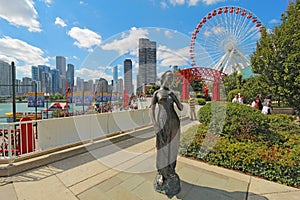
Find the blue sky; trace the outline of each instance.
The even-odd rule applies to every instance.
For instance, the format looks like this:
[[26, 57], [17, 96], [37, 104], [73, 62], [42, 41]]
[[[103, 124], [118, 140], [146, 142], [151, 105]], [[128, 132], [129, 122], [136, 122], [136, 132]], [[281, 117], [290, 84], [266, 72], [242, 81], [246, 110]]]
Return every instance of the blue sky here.
[[137, 56], [138, 38], [144, 37], [157, 41], [159, 71], [166, 69], [171, 65], [188, 66], [190, 62], [189, 57], [190, 42], [194, 29], [202, 18], [217, 8], [227, 6], [232, 6], [244, 8], [258, 17], [264, 25], [270, 28], [280, 23], [280, 17], [288, 5], [288, 0], [81, 0], [0, 0], [0, 59], [8, 62], [15, 61], [17, 68], [17, 78], [31, 77], [30, 69], [32, 65], [45, 64], [55, 69], [55, 56], [65, 56], [68, 63], [75, 64], [75, 75], [85, 79], [97, 79], [101, 77], [111, 79], [111, 66], [119, 65], [119, 76], [122, 76], [122, 64], [125, 58], [132, 58], [134, 66], [134, 80], [138, 69]]

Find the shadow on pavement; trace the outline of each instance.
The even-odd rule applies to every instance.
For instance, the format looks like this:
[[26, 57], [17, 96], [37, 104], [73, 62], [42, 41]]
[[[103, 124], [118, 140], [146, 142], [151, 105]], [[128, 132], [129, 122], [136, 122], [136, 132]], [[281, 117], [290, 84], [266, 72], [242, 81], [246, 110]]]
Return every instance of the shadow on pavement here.
[[252, 197], [255, 196], [255, 200], [268, 200], [268, 198], [256, 194], [245, 192], [247, 191], [239, 191], [229, 192], [227, 191], [214, 188], [201, 186], [192, 184], [189, 183], [181, 180], [181, 192], [175, 196], [179, 199], [186, 200], [191, 200], [195, 199], [200, 200], [208, 200], [206, 199], [213, 200], [246, 200], [251, 199], [250, 196]]

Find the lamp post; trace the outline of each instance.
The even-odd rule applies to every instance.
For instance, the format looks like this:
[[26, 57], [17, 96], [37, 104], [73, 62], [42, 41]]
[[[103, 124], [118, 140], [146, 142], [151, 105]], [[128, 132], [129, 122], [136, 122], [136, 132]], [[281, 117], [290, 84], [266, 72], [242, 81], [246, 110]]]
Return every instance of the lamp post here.
[[112, 110], [112, 103], [111, 105], [112, 98], [112, 94], [113, 90], [114, 82], [115, 81], [111, 80], [111, 92], [110, 99], [110, 103], [109, 108], [111, 112]]
[[35, 81], [31, 82], [33, 83], [35, 96], [35, 103], [34, 101], [35, 109], [35, 118], [37, 121], [37, 82]]
[[45, 98], [46, 102], [46, 117], [48, 120], [48, 105], [50, 94], [48, 93], [44, 93]]
[[104, 109], [103, 102], [104, 104], [103, 97], [103, 80], [101, 84], [100, 82], [101, 86], [101, 97], [102, 107], [101, 105], [102, 109], [101, 107], [101, 112], [102, 114]]

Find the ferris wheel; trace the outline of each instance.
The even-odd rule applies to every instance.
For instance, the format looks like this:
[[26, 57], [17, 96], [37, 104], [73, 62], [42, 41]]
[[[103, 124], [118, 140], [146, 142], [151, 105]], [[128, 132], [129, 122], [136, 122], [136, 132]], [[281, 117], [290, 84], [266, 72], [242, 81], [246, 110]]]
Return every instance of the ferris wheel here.
[[255, 51], [256, 43], [259, 40], [262, 26], [261, 20], [253, 13], [243, 8], [230, 6], [225, 6], [216, 9], [210, 12], [198, 23], [193, 32], [190, 47], [190, 57], [192, 66], [202, 66], [207, 68], [211, 68], [229, 74], [233, 73], [235, 71], [240, 71], [246, 67], [250, 66], [249, 55]]

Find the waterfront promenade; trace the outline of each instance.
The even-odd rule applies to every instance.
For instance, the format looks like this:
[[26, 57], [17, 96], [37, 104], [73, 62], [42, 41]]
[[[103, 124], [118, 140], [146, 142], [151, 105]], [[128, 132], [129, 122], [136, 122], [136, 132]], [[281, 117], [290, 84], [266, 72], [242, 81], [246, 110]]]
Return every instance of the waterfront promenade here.
[[[75, 199], [84, 200], [96, 200], [100, 199], [109, 200], [125, 200], [168, 199], [167, 197], [154, 191], [153, 182], [155, 175], [155, 140], [152, 127], [149, 127], [126, 133], [118, 139], [107, 139], [90, 144], [72, 148], [40, 157], [34, 159], [16, 163], [13, 167], [17, 168], [28, 167], [36, 167], [36, 168], [8, 177], [0, 177], [0, 199], [11, 200], [41, 200], [54, 199], [58, 200], [62, 199], [69, 200]], [[294, 200], [299, 199], [300, 194], [300, 190], [295, 188], [285, 186], [247, 175], [186, 158], [179, 156], [176, 170], [181, 178], [182, 191], [171, 199], [199, 200], [197, 199], [210, 200], [229, 200], [233, 199], [240, 200]], [[182, 122], [182, 132], [191, 126], [196, 125], [198, 122], [185, 119]], [[47, 164], [39, 166], [42, 162]]]

